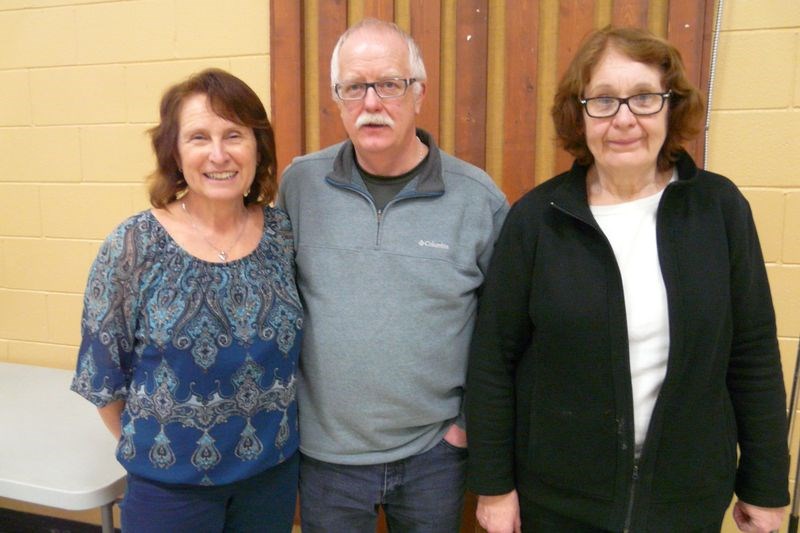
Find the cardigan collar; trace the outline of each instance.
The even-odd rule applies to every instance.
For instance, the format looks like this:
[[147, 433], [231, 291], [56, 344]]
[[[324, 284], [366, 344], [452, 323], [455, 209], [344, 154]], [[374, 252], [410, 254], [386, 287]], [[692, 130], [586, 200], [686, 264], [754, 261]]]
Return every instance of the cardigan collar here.
[[[586, 178], [589, 169], [589, 165], [584, 165], [574, 162], [571, 168], [567, 173], [564, 180], [553, 193], [551, 205], [568, 212], [594, 225], [594, 220], [589, 207]], [[678, 172], [678, 181], [670, 184], [666, 187], [687, 185], [698, 177], [699, 171], [691, 157], [687, 152], [681, 151], [678, 156], [675, 166]]]

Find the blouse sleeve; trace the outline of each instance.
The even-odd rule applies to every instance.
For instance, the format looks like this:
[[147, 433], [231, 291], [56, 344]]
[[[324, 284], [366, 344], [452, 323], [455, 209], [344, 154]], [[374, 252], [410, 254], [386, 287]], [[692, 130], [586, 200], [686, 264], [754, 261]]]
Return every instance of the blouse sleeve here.
[[99, 407], [127, 397], [132, 364], [138, 288], [136, 279], [138, 250], [134, 218], [117, 228], [104, 242], [91, 268], [85, 292], [81, 327], [82, 337], [78, 355], [76, 372], [72, 382], [71, 389]]

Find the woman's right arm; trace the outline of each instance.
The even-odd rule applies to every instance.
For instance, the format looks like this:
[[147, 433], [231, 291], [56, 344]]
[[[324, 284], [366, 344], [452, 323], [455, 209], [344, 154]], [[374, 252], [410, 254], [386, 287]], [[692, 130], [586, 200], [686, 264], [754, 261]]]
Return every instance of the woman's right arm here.
[[533, 328], [528, 307], [530, 296], [535, 242], [527, 218], [530, 207], [518, 202], [510, 211], [496, 244], [479, 301], [479, 311], [471, 346], [466, 391], [466, 410], [469, 447], [468, 486], [472, 492], [485, 496], [499, 496], [511, 494], [516, 489], [514, 468], [516, 404], [515, 377], [518, 361], [529, 345]]
[[135, 322], [138, 314], [134, 300], [140, 292], [139, 281], [140, 277], [139, 266], [142, 254], [141, 243], [147, 240], [140, 238], [137, 218], [131, 218], [120, 226], [105, 240], [90, 270], [86, 287], [81, 325], [81, 340], [75, 374], [70, 388], [92, 403], [100, 410], [101, 417], [111, 432], [118, 438], [121, 432], [120, 415], [125, 406], [135, 339]]
[[118, 442], [121, 437], [121, 414], [125, 405], [125, 400], [116, 400], [102, 407], [98, 407], [98, 412], [103, 422]]

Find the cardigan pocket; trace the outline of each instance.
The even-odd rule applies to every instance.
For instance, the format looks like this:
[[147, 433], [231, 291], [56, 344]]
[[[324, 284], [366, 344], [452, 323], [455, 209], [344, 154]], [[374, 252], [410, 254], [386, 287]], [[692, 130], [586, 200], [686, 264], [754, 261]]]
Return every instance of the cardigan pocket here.
[[616, 422], [612, 411], [594, 412], [555, 408], [539, 405], [531, 410], [529, 461], [531, 470], [538, 480], [552, 486], [606, 500], [612, 500], [614, 496], [617, 462], [617, 443]]
[[683, 416], [672, 422], [661, 432], [661, 450], [656, 459], [656, 472], [653, 483], [654, 501], [661, 503], [672, 503], [713, 496], [729, 497], [733, 491], [736, 472], [736, 423], [728, 398], [716, 403], [707, 401], [706, 409], [694, 402], [693, 417]]

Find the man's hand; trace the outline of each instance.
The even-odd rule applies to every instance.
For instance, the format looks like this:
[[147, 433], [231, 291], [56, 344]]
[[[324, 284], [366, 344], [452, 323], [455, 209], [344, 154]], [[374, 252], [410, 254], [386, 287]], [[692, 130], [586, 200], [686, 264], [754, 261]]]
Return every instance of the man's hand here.
[[451, 445], [455, 447], [462, 448], [467, 448], [467, 438], [466, 431], [459, 427], [454, 424], [452, 424], [444, 436], [444, 440]]
[[735, 504], [733, 510], [733, 517], [739, 529], [744, 532], [761, 533], [769, 533], [778, 529], [782, 523], [785, 512], [785, 508], [768, 508], [755, 506], [739, 500]]
[[476, 513], [476, 517], [480, 525], [489, 533], [521, 533], [521, 522], [517, 492], [515, 490], [505, 494], [493, 496], [486, 496], [482, 495], [478, 496], [478, 503]]

